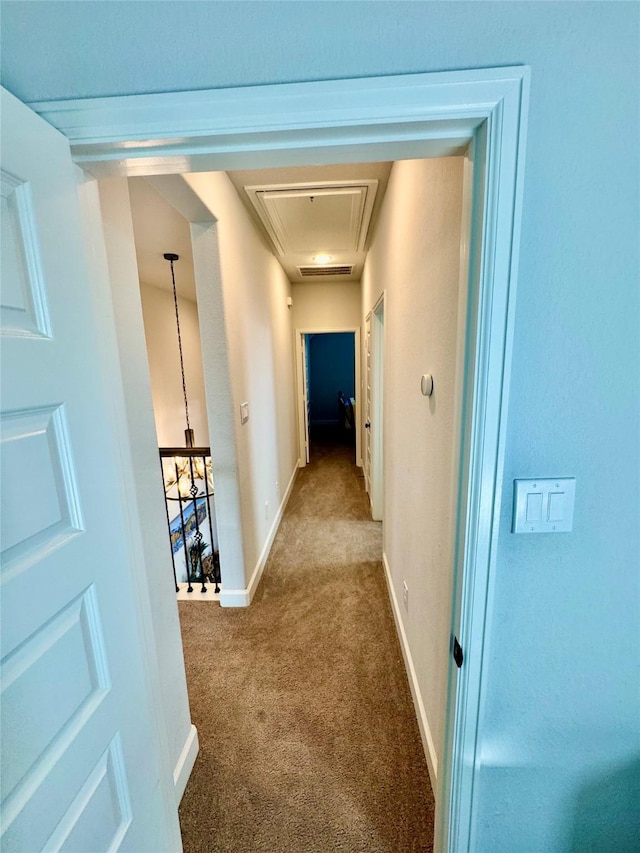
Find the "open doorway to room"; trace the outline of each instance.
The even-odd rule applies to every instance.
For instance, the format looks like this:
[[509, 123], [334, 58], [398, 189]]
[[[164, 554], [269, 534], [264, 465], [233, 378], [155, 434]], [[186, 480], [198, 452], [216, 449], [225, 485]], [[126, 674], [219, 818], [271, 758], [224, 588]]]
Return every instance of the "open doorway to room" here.
[[[213, 170], [256, 164], [321, 163], [354, 155], [396, 158], [421, 156], [463, 158], [462, 221], [472, 222], [462, 241], [451, 245], [446, 263], [456, 263], [462, 290], [446, 289], [458, 312], [440, 312], [429, 291], [414, 292], [406, 283], [446, 282], [439, 266], [400, 252], [395, 257], [404, 267], [381, 264], [381, 252], [362, 280], [362, 308], [369, 308], [380, 296], [380, 282], [398, 282], [387, 303], [385, 321], [389, 335], [386, 365], [386, 411], [398, 416], [386, 425], [387, 469], [399, 475], [386, 484], [386, 503], [400, 507], [400, 518], [428, 503], [420, 518], [452, 538], [450, 553], [436, 553], [424, 524], [419, 537], [407, 538], [387, 519], [384, 544], [384, 567], [432, 780], [436, 789], [441, 840], [451, 834], [453, 849], [462, 849], [471, 817], [471, 794], [476, 772], [482, 672], [496, 520], [500, 513], [500, 478], [504, 456], [504, 429], [509, 375], [528, 83], [528, 69], [500, 69], [447, 75], [412, 75], [392, 81], [354, 81], [281, 87], [197, 94], [175, 118], [164, 101], [150, 109], [146, 97], [142, 113], [133, 98], [126, 120], [112, 115], [109, 140], [104, 136], [104, 112], [97, 119], [94, 104], [70, 112], [77, 163], [93, 163], [96, 176], [191, 171], [181, 179], [203, 199]], [[242, 507], [248, 535], [268, 553], [278, 518], [261, 495], [267, 492], [278, 501], [283, 474], [255, 453], [251, 425], [236, 442], [246, 467], [242, 498], [251, 497], [251, 507]], [[380, 231], [379, 245], [416, 245], [414, 227], [434, 229], [433, 210], [417, 203], [410, 217]], [[424, 634], [431, 621], [424, 607], [434, 597], [430, 577], [444, 565], [451, 569], [452, 595], [441, 597], [443, 619], [433, 626], [442, 642], [437, 649]], [[452, 480], [451, 502], [440, 517], [431, 514], [433, 490], [424, 479], [408, 490], [405, 475], [420, 468]], [[272, 400], [274, 386], [252, 365], [246, 385], [263, 411], [279, 411], [295, 425], [291, 401]], [[423, 345], [432, 341], [425, 319], [435, 328], [447, 323], [447, 333], [458, 332], [455, 363], [442, 351], [407, 346], [410, 334]], [[254, 578], [260, 578], [262, 551], [252, 576], [253, 550], [244, 548], [241, 603], [250, 603]], [[267, 326], [264, 310], [254, 327], [238, 322], [232, 343], [241, 346], [249, 336], [260, 346]], [[270, 380], [289, 373], [295, 359], [277, 361], [275, 350], [261, 347]], [[124, 357], [121, 378], [128, 426], [139, 420]], [[465, 667], [457, 674], [450, 659], [454, 631], [465, 647]], [[420, 188], [403, 167], [396, 200]], [[427, 371], [436, 378], [422, 400], [415, 391]], [[136, 429], [128, 433], [134, 475], [142, 470], [135, 455]], [[247, 415], [242, 425], [255, 423], [264, 446], [267, 422]], [[437, 417], [442, 428], [442, 448], [428, 438]], [[271, 293], [250, 269], [245, 282]], [[320, 789], [323, 826], [327, 815], [324, 777]], [[437, 684], [430, 674], [436, 651], [440, 661]], [[247, 406], [244, 392], [234, 402], [233, 413]], [[344, 109], [344, 86], [348, 86], [350, 109]], [[145, 546], [143, 556], [149, 575], [150, 555]], [[406, 583], [409, 561], [413, 561], [413, 577]], [[439, 225], [448, 227], [456, 219], [444, 217]], [[284, 305], [286, 284], [276, 293]], [[192, 217], [192, 232], [204, 220]], [[233, 367], [239, 373], [246, 365], [239, 360]], [[184, 138], [190, 116], [193, 133]], [[416, 441], [415, 424], [424, 428]], [[402, 364], [409, 353], [411, 370]], [[58, 125], [69, 130], [68, 117]], [[448, 833], [450, 805], [452, 832]]]
[[[243, 485], [240, 501], [241, 522], [233, 538], [239, 553], [240, 583], [223, 589], [221, 604], [249, 604], [258, 588], [273, 608], [272, 630], [281, 607], [290, 605], [290, 595], [273, 580], [286, 575], [289, 584], [304, 586], [303, 600], [319, 618], [314, 644], [322, 634], [322, 597], [328, 586], [350, 580], [358, 601], [365, 587], [358, 573], [366, 563], [383, 582], [377, 586], [376, 608], [385, 580], [407, 667], [423, 749], [413, 766], [414, 792], [438, 792], [445, 755], [448, 672], [454, 565], [455, 514], [449, 511], [457, 486], [451, 474], [458, 452], [460, 381], [466, 326], [466, 265], [462, 250], [465, 157], [457, 156], [385, 163], [388, 181], [359, 266], [346, 275], [317, 262], [303, 281], [292, 282], [273, 242], [266, 241], [239, 173], [193, 173], [180, 177], [145, 181], [171, 204], [198, 207], [190, 217], [202, 360], [212, 447], [216, 441], [215, 416], [225, 410], [230, 422], [232, 443], [238, 451], [234, 480]], [[301, 443], [296, 425], [296, 403], [302, 400], [308, 449], [313, 463], [313, 426], [347, 429], [346, 380], [333, 378], [334, 411], [314, 409], [314, 341], [346, 340], [352, 341], [354, 391], [351, 401], [356, 437], [349, 464], [333, 459], [327, 468], [313, 464], [296, 479]], [[180, 608], [189, 685], [197, 681], [204, 632], [218, 631], [215, 643], [228, 642], [225, 624], [212, 613], [203, 624], [201, 607]], [[265, 191], [290, 200], [297, 213], [289, 218], [297, 234], [306, 211], [315, 216], [322, 176], [299, 187], [291, 170], [278, 189], [263, 175]], [[229, 363], [227, 395], [213, 408], [206, 377], [225, 352]], [[361, 460], [358, 428], [370, 437], [368, 452], [369, 500], [353, 463]], [[289, 516], [274, 550], [276, 562], [260, 581], [291, 494], [300, 526]], [[436, 375], [437, 396], [425, 400], [419, 379], [428, 367]], [[191, 706], [197, 718], [209, 720], [210, 693], [204, 690]], [[359, 180], [346, 178], [340, 186], [325, 186], [325, 201]], [[394, 625], [387, 617], [384, 632], [386, 649], [395, 644]], [[368, 369], [361, 345], [361, 328], [369, 330]], [[334, 654], [350, 657], [349, 645], [334, 644]], [[395, 670], [397, 656], [386, 671], [378, 673], [381, 683]], [[212, 253], [205, 256], [197, 247], [204, 239]], [[210, 685], [232, 684], [231, 674]], [[261, 609], [255, 608], [248, 620], [260, 620]], [[286, 220], [287, 206], [280, 203], [280, 221]], [[370, 428], [364, 431], [363, 408], [368, 398], [366, 422]], [[195, 774], [193, 786], [202, 785], [202, 774]], [[222, 453], [213, 462], [228, 467]], [[359, 547], [367, 559], [353, 559]], [[373, 590], [365, 606], [373, 609]], [[432, 823], [420, 831], [433, 834]], [[220, 499], [221, 518], [227, 507]], [[357, 625], [355, 614], [345, 620]], [[410, 645], [411, 634], [421, 639]]]
[[[448, 634], [452, 609], [454, 516], [449, 510], [456, 486], [451, 475], [457, 450], [459, 424], [454, 413], [463, 388], [453, 375], [461, 364], [467, 317], [465, 312], [466, 272], [461, 251], [464, 162], [463, 156], [385, 163], [388, 184], [380, 198], [379, 217], [365, 236], [361, 266], [347, 274], [316, 262], [302, 281], [292, 281], [273, 241], [268, 242], [260, 228], [245, 182], [263, 180], [264, 191], [277, 197], [278, 222], [288, 221], [297, 235], [308, 212], [316, 216], [323, 175], [313, 181], [313, 170], [306, 169], [306, 186], [295, 185], [295, 169], [281, 177], [284, 186], [274, 187], [271, 176], [206, 173], [176, 178], [184, 197], [185, 189], [207, 203], [208, 211], [191, 221], [214, 220], [219, 266], [194, 279], [203, 313], [213, 290], [218, 291], [217, 312], [226, 334], [213, 330], [213, 314], [200, 313], [200, 331], [205, 365], [225, 337], [233, 396], [227, 402], [238, 452], [238, 480], [243, 482], [244, 586], [235, 593], [247, 605], [259, 586], [274, 604], [269, 576], [287, 570], [290, 583], [297, 584], [311, 566], [317, 569], [305, 584], [304, 599], [312, 608], [314, 584], [322, 586], [324, 574], [313, 549], [306, 551], [288, 518], [289, 539], [273, 550], [296, 556], [259, 582], [296, 479], [299, 448], [305, 447], [304, 462], [314, 461], [314, 439], [327, 432], [346, 442], [350, 419], [355, 427], [355, 444], [348, 444], [351, 471], [329, 471], [318, 480], [312, 464], [297, 481], [308, 485], [303, 506], [297, 490], [294, 505], [314, 519], [303, 527], [314, 543], [321, 539], [323, 558], [337, 545], [331, 578], [355, 578], [361, 562], [349, 562], [355, 543], [365, 541], [355, 529], [385, 519], [384, 534], [380, 524], [366, 530], [371, 541], [365, 550], [386, 582], [404, 652], [433, 790], [437, 791], [444, 754], [449, 657]], [[323, 367], [330, 358], [323, 342], [350, 342], [352, 378], [329, 377], [329, 390], [314, 383], [314, 360]], [[195, 677], [203, 627], [196, 612], [182, 612], [189, 672]], [[358, 428], [367, 436], [368, 501], [353, 464], [361, 461]], [[435, 372], [438, 391], [431, 403], [421, 394], [420, 378], [427, 366]], [[325, 201], [358, 183], [355, 177], [323, 188]], [[296, 402], [300, 403], [303, 438], [298, 443], [295, 426]], [[369, 331], [368, 358], [362, 353], [360, 329]], [[168, 192], [169, 179], [147, 181]], [[394, 641], [392, 624], [386, 626], [388, 645]], [[421, 641], [410, 646], [405, 637], [417, 634]], [[288, 220], [285, 199], [296, 209]], [[386, 484], [383, 477], [385, 459], [390, 465]], [[328, 229], [323, 241], [338, 240]], [[349, 164], [331, 169], [353, 170]], [[415, 673], [429, 672], [428, 681]], [[334, 526], [323, 528], [328, 516]]]
[[302, 332], [303, 370], [302, 368], [304, 418], [306, 431], [305, 446], [308, 450], [308, 461], [336, 446], [350, 448], [351, 462], [356, 463], [356, 334], [355, 330], [342, 332]]

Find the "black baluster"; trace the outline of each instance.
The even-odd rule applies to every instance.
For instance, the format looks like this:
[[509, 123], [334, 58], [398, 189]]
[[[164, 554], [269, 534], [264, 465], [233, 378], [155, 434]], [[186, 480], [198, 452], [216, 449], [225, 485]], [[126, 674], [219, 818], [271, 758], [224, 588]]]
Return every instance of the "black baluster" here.
[[217, 559], [218, 552], [215, 548], [215, 543], [212, 524], [212, 516], [210, 498], [214, 495], [209, 490], [209, 485], [207, 477], [206, 457], [202, 457], [205, 474], [206, 500], [211, 541], [212, 561], [212, 578], [215, 585], [214, 591], [217, 595], [220, 591], [219, 558]]
[[180, 477], [177, 463], [175, 463], [179, 510], [180, 514], [182, 534], [188, 585], [187, 590], [188, 594], [193, 592], [191, 575], [190, 558], [187, 545], [187, 537], [183, 511], [182, 498], [180, 491], [179, 482]]

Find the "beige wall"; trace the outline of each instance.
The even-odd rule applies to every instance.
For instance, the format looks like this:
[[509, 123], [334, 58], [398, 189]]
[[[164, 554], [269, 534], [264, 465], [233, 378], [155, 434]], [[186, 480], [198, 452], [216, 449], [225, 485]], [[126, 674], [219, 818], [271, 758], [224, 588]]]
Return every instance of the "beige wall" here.
[[[463, 158], [395, 162], [363, 275], [363, 316], [372, 308], [384, 289], [386, 348], [384, 462], [385, 489], [384, 512], [384, 546], [399, 613], [405, 631], [426, 718], [422, 720], [433, 777], [442, 758], [452, 590], [452, 472], [454, 464], [455, 432], [454, 422]], [[431, 398], [422, 397], [419, 380], [424, 372], [433, 373], [435, 389]], [[403, 606], [402, 581], [408, 584], [408, 613]]]
[[[173, 296], [171, 292], [141, 281], [140, 287], [155, 420], [159, 447], [184, 446], [185, 415]], [[209, 442], [197, 306], [192, 300], [180, 297], [178, 301], [187, 392], [189, 404], [190, 422], [195, 434], [196, 446], [207, 446]]]
[[[286, 302], [291, 293], [291, 286], [280, 265], [261, 240], [225, 173], [201, 173], [184, 176], [186, 181], [215, 219], [219, 249], [219, 262], [228, 346], [228, 361], [235, 429], [244, 561], [245, 588], [259, 566], [285, 492], [297, 466], [298, 456], [295, 415], [293, 337], [291, 314]], [[240, 405], [244, 401], [249, 403], [249, 420], [243, 426], [240, 422]]]
[[361, 287], [360, 282], [335, 283], [331, 282], [321, 282], [310, 284], [292, 284], [293, 312], [294, 329], [306, 330], [357, 328], [361, 325]]

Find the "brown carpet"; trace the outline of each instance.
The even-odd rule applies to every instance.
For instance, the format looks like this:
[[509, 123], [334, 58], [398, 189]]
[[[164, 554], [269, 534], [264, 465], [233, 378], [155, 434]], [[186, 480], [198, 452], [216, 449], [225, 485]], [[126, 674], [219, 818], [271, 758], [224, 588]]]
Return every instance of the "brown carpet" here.
[[348, 446], [317, 446], [311, 465], [300, 471], [252, 606], [242, 609], [224, 609], [206, 602], [179, 603], [192, 718], [199, 732], [200, 752], [179, 810], [185, 853], [332, 853], [399, 853], [432, 850], [434, 803], [405, 671], [388, 598], [381, 561], [381, 525], [371, 521], [363, 483]]

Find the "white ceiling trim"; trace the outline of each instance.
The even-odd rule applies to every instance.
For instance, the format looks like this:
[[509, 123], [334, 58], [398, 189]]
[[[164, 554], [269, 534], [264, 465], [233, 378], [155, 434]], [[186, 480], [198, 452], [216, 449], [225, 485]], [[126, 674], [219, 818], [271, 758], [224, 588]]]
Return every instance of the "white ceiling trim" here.
[[310, 263], [313, 254], [321, 251], [334, 255], [357, 255], [364, 252], [370, 222], [378, 185], [378, 180], [359, 180], [347, 182], [337, 182], [327, 181], [281, 185], [246, 186], [245, 190], [273, 243], [279, 256], [299, 257], [298, 263]]
[[506, 99], [520, 97], [523, 74], [522, 67], [404, 75], [150, 95], [41, 102], [28, 104], [70, 140], [74, 160], [97, 177], [116, 175], [144, 175], [255, 168], [258, 151], [260, 168], [318, 163], [361, 162], [365, 159], [386, 160], [407, 157], [444, 156], [463, 153], [476, 130]]

